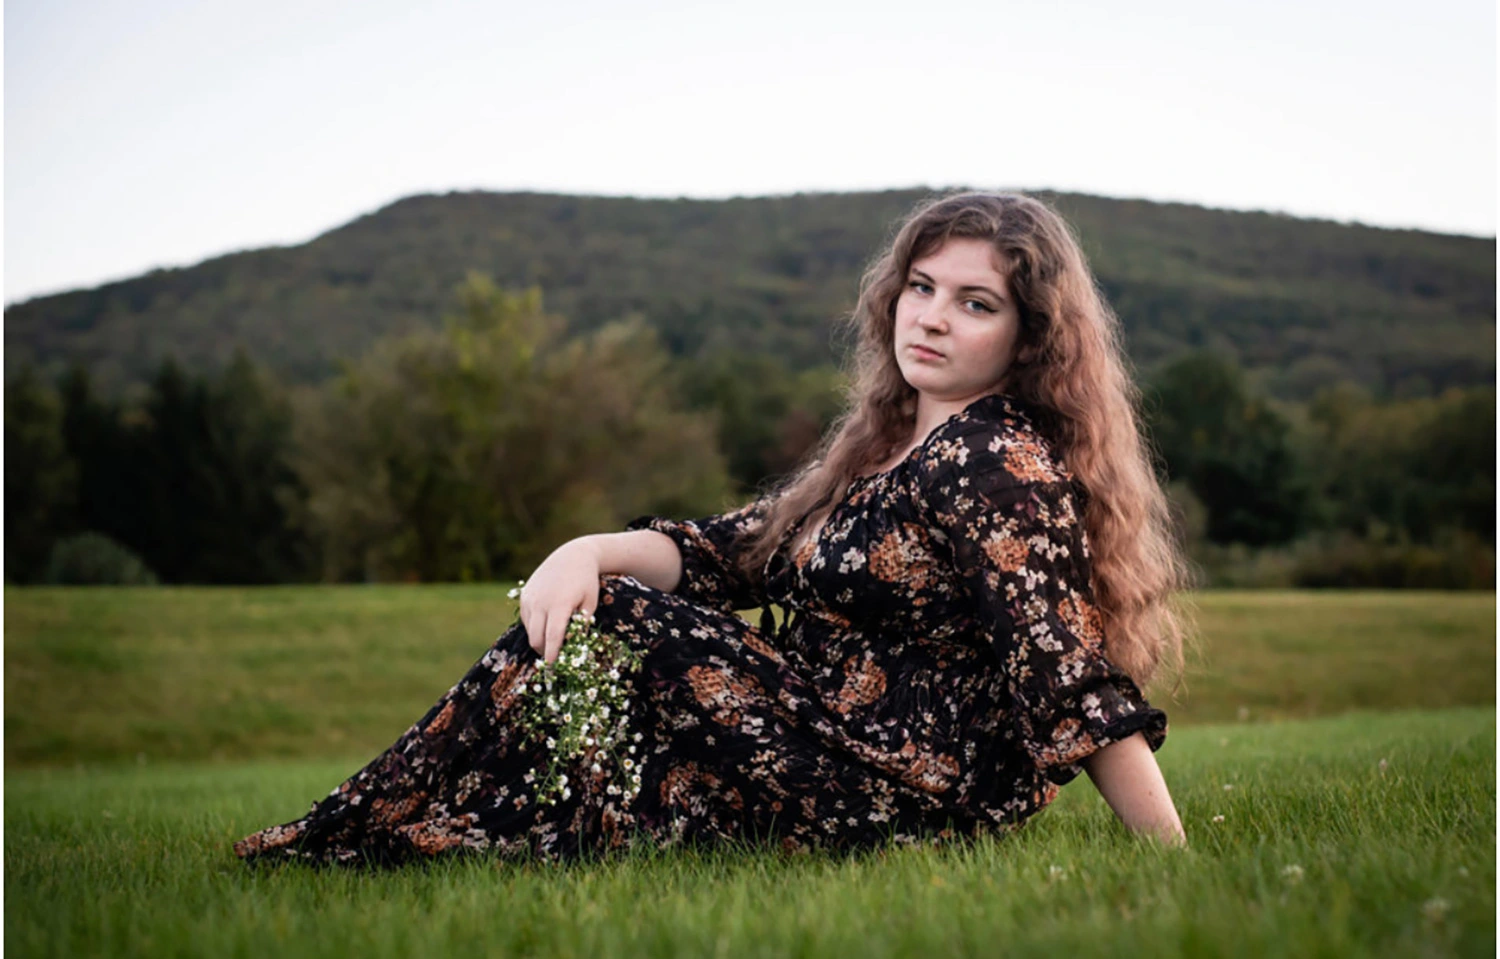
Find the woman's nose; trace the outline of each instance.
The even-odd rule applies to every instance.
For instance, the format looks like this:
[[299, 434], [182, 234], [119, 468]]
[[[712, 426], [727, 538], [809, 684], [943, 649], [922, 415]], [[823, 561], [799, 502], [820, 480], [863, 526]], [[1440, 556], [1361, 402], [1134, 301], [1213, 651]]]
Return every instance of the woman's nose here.
[[934, 299], [921, 314], [919, 318], [919, 324], [925, 329], [941, 332], [947, 330], [947, 322], [944, 305], [940, 302]]

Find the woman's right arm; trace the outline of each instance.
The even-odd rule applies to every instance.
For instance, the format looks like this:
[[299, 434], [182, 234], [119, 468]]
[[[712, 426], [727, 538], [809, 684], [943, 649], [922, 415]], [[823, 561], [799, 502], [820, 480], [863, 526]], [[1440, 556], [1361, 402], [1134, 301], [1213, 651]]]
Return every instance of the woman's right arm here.
[[533, 649], [549, 663], [555, 662], [564, 641], [567, 626], [573, 612], [582, 609], [592, 615], [597, 608], [600, 576], [613, 573], [632, 576], [644, 585], [671, 593], [680, 581], [684, 564], [678, 547], [669, 536], [651, 529], [626, 532], [588, 535], [571, 540], [552, 552], [528, 580], [520, 595], [520, 618]]
[[665, 534], [654, 530], [643, 529], [625, 532], [586, 535], [571, 542], [586, 544], [594, 550], [600, 574], [621, 574], [631, 576], [647, 586], [669, 593], [675, 590], [682, 577], [683, 565], [681, 553], [673, 540]]

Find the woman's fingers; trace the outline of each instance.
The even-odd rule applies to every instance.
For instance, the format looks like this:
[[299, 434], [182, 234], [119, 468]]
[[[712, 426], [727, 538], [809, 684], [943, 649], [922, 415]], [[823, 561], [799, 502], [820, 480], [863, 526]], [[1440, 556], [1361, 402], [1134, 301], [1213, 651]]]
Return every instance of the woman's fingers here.
[[573, 611], [582, 607], [578, 604], [566, 604], [552, 609], [541, 607], [522, 616], [522, 623], [528, 638], [528, 643], [535, 653], [549, 664], [555, 662], [565, 641], [567, 628]]
[[559, 610], [549, 617], [545, 634], [545, 661], [550, 664], [556, 661], [566, 638], [566, 631], [569, 624], [573, 607], [570, 606], [567, 610]]
[[528, 644], [540, 658], [545, 653], [546, 632], [549, 617], [547, 606], [533, 602], [524, 603], [522, 620], [528, 639]]
[[532, 613], [526, 623], [529, 645], [539, 657], [545, 652], [545, 631], [546, 617], [544, 609]]
[[527, 633], [529, 646], [548, 664], [554, 663], [560, 654], [573, 613], [581, 608], [591, 614], [597, 608], [599, 589], [598, 560], [594, 550], [582, 539], [570, 541], [555, 549], [524, 584], [520, 605], [521, 619]]
[[580, 610], [585, 611], [592, 617], [598, 606], [599, 591], [597, 586], [568, 602], [536, 601], [527, 596], [520, 605], [519, 617], [527, 635], [528, 643], [535, 653], [548, 664], [555, 663], [566, 640], [567, 631], [574, 613]]

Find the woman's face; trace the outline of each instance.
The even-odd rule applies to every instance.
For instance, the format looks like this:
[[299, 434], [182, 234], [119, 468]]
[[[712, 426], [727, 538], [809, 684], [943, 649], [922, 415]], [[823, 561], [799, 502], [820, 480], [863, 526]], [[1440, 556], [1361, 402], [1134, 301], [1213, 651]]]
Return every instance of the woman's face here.
[[897, 363], [908, 384], [930, 402], [961, 407], [979, 397], [994, 392], [1015, 358], [1020, 331], [1019, 314], [990, 243], [980, 239], [952, 238], [932, 252], [913, 261], [904, 289], [896, 301], [894, 338]]

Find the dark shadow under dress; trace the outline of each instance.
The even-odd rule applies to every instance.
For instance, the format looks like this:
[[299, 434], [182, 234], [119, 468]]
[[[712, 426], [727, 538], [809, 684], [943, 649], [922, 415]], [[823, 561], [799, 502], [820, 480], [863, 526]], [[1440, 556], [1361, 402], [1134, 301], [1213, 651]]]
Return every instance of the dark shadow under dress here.
[[[851, 850], [892, 842], [935, 842], [1014, 827], [1048, 804], [1091, 752], [1140, 731], [1155, 750], [1165, 737], [1166, 719], [1104, 655], [1101, 619], [1093, 604], [1077, 487], [1017, 401], [988, 395], [951, 417], [891, 471], [855, 480], [814, 537], [789, 560], [782, 548], [756, 583], [735, 571], [735, 536], [763, 516], [764, 499], [724, 515], [687, 522], [643, 516], [627, 528], [656, 530], [672, 538], [682, 553], [683, 579], [671, 595], [624, 576], [602, 577], [596, 624], [645, 654], [628, 715], [642, 789], [627, 805], [610, 770], [569, 769], [570, 798], [549, 807], [535, 802], [546, 747], [517, 730], [519, 691], [540, 663], [519, 623], [509, 628], [471, 670], [392, 746], [294, 822], [260, 831], [234, 844], [240, 857], [338, 863], [392, 863], [462, 851], [564, 860], [645, 844], [766, 842], [787, 850]], [[789, 612], [780, 630], [753, 627], [734, 613], [772, 602]]]

